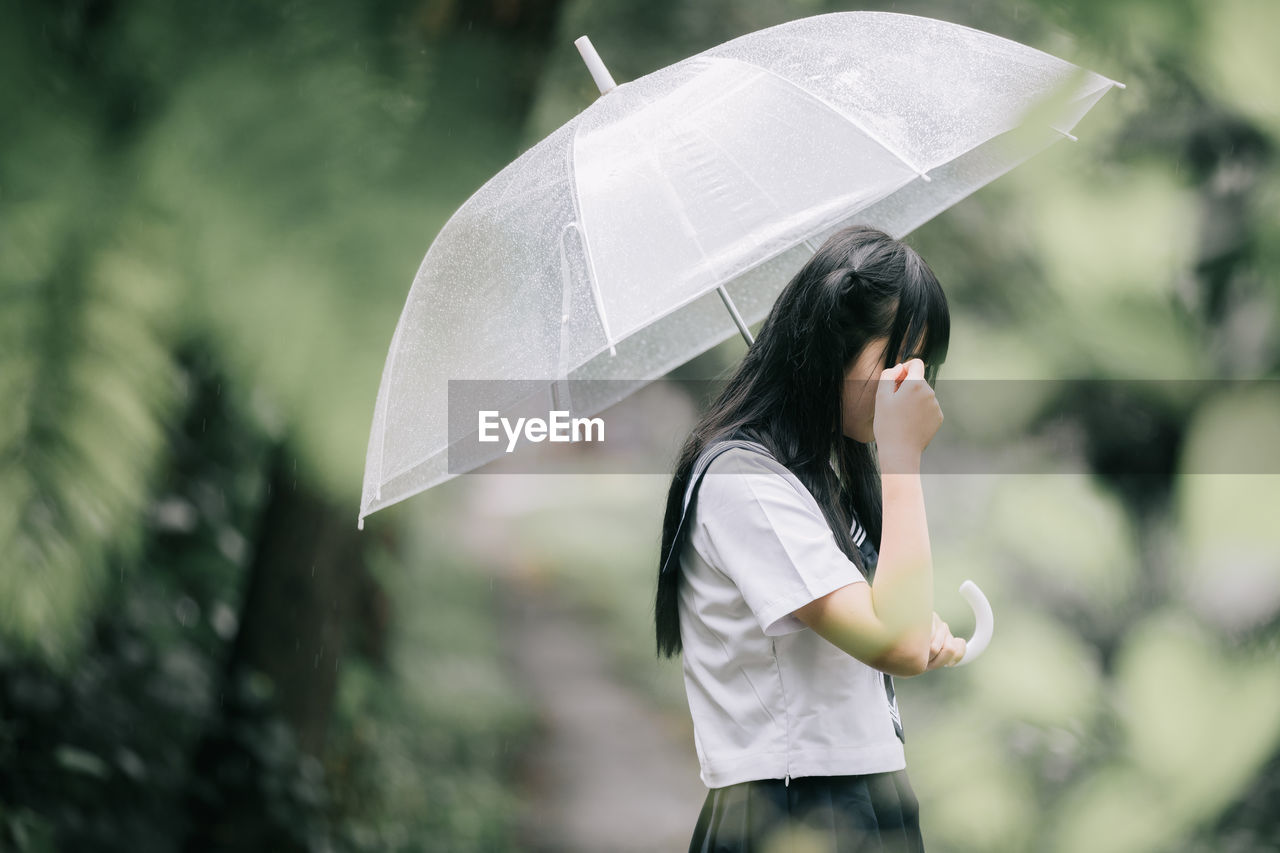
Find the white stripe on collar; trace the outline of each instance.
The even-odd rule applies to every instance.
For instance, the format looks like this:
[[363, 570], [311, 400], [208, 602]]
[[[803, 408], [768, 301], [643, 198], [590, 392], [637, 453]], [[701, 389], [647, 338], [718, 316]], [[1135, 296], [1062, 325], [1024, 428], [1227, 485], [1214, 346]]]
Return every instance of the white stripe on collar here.
[[856, 517], [853, 520], [852, 530], [850, 531], [856, 545], [860, 546], [865, 539], [867, 534], [864, 528], [859, 523]]

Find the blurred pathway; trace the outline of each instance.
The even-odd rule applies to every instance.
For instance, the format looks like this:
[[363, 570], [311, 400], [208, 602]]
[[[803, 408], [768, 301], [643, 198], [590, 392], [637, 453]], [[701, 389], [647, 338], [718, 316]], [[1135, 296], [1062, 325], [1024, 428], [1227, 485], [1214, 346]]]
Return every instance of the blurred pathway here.
[[513, 570], [498, 574], [494, 591], [503, 628], [504, 648], [513, 674], [540, 708], [544, 733], [528, 755], [523, 774], [522, 850], [563, 853], [588, 851], [683, 851], [687, 846], [707, 790], [700, 780], [692, 738], [687, 735], [687, 720], [676, 720], [654, 708], [646, 697], [611, 676], [607, 656], [590, 627], [536, 575]]

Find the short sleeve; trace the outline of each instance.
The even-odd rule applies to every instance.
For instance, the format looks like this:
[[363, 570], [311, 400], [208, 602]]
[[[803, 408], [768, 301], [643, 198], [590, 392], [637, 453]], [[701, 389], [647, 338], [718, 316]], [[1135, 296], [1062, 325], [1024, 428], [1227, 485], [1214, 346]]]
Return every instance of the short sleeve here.
[[773, 459], [749, 450], [734, 449], [724, 452], [712, 462], [699, 489], [695, 523], [708, 551], [708, 560], [733, 580], [766, 636], [778, 636], [805, 629], [805, 624], [792, 614], [795, 609], [852, 582], [867, 582], [854, 562], [841, 551], [816, 499], [785, 466]]

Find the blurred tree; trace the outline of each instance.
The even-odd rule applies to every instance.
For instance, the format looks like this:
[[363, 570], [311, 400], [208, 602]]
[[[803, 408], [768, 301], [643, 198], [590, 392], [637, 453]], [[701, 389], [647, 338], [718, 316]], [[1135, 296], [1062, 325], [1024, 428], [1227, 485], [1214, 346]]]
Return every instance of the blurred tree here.
[[[173, 849], [185, 826], [180, 797], [187, 783], [189, 755], [222, 706], [219, 660], [239, 627], [237, 592], [254, 521], [266, 486], [261, 471], [272, 437], [210, 359], [208, 349], [192, 342], [173, 353], [186, 393], [182, 417], [166, 431], [169, 455], [148, 516], [140, 555], [110, 567], [115, 572], [129, 572], [130, 584], [107, 584], [92, 617], [85, 646], [70, 669], [29, 654], [22, 645], [0, 638], [0, 718], [3, 722], [0, 797], [6, 812], [39, 828], [57, 849], [146, 851]], [[10, 819], [0, 822], [0, 848], [42, 849]], [[268, 768], [277, 777], [290, 775], [292, 759], [286, 750]]]
[[[357, 535], [355, 501], [373, 392], [410, 272], [458, 197], [508, 160], [557, 6], [552, 2], [449, 3], [408, 0], [273, 7], [245, 0], [212, 8], [143, 3], [3, 0], [0, 36], [1, 106], [6, 116], [0, 155], [0, 407], [15, 414], [0, 425], [0, 678], [6, 771], [0, 779], [0, 843], [68, 845], [77, 849], [170, 849], [182, 841], [186, 792], [193, 847], [237, 846], [253, 839], [272, 849], [310, 849], [334, 843], [322, 766], [345, 658], [360, 654], [377, 664], [387, 649], [388, 602], [363, 559], [371, 546], [395, 550], [393, 526]], [[216, 387], [242, 396], [232, 414], [210, 405], [202, 373], [182, 361], [216, 364]], [[214, 477], [191, 459], [216, 466], [216, 441], [244, 446]]]
[[[348, 633], [360, 632], [364, 652], [378, 662], [385, 645], [387, 602], [363, 561], [363, 540], [344, 514], [296, 469], [296, 460], [286, 461], [287, 443], [275, 444], [267, 471], [265, 508], [260, 517], [238, 620], [240, 627], [231, 646], [221, 691], [220, 716], [206, 732], [195, 754], [191, 770], [191, 830], [187, 850], [308, 849], [298, 834], [297, 814], [279, 812], [277, 798], [268, 785], [274, 757], [255, 749], [260, 728], [271, 725], [276, 713], [289, 727], [290, 740], [309, 758], [301, 765], [309, 771], [311, 785], [320, 792], [322, 776], [317, 758], [324, 756], [342, 657], [352, 644]], [[325, 801], [318, 799], [307, 803], [319, 809]]]

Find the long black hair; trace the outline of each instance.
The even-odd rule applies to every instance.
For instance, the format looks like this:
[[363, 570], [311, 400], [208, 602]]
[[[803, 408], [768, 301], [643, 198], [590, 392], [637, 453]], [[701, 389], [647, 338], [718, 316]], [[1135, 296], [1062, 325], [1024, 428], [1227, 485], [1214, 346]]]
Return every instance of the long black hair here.
[[852, 225], [831, 235], [782, 290], [743, 359], [721, 393], [695, 425], [680, 452], [668, 494], [663, 525], [654, 616], [659, 657], [673, 657], [682, 651], [677, 602], [682, 574], [678, 554], [665, 574], [661, 570], [672, 550], [693, 465], [708, 444], [734, 435], [760, 442], [810, 490], [821, 507], [841, 549], [865, 573], [865, 563], [849, 532], [856, 515], [876, 549], [880, 549], [882, 499], [879, 470], [872, 446], [846, 437], [842, 430], [841, 390], [847, 372], [868, 341], [888, 336], [884, 369], [897, 364], [904, 341], [915, 345], [908, 357], [919, 357], [926, 363], [925, 378], [932, 386], [949, 345], [949, 309], [943, 291], [931, 269], [912, 248], [877, 229]]

